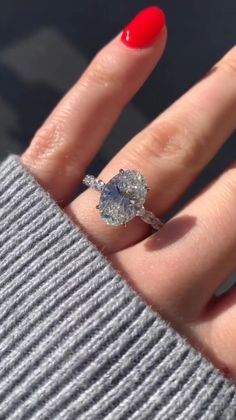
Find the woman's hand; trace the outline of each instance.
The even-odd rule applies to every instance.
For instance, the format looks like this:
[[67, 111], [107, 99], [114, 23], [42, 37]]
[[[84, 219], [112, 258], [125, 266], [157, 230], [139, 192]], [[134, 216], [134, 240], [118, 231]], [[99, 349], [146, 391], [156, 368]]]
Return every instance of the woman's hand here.
[[[222, 297], [216, 299], [215, 291], [236, 268], [236, 226], [235, 219], [236, 197], [236, 164], [232, 165], [173, 218], [158, 232], [151, 235], [149, 226], [137, 218], [130, 222], [127, 227], [113, 227], [105, 224], [96, 208], [100, 195], [89, 188], [71, 203], [72, 196], [81, 182], [88, 167], [122, 110], [143, 83], [158, 62], [165, 47], [167, 34], [163, 12], [154, 7], [145, 10], [119, 35], [100, 51], [77, 83], [59, 104], [36, 134], [29, 148], [22, 156], [23, 163], [107, 257], [138, 293], [168, 320], [226, 374], [236, 379], [236, 290], [232, 290]], [[180, 197], [193, 180], [208, 163], [234, 130], [236, 125], [236, 50], [234, 47], [200, 82], [132, 139], [126, 145], [103, 170], [99, 177], [106, 182], [122, 168], [139, 170], [143, 175], [150, 187], [146, 207], [162, 217]], [[152, 95], [158, 95], [158, 88]]]

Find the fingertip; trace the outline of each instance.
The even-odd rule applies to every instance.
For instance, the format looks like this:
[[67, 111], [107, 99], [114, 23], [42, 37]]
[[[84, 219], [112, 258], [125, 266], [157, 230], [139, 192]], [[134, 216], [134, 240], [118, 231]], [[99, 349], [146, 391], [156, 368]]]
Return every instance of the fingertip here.
[[121, 35], [121, 42], [125, 45], [130, 48], [134, 48], [141, 49], [149, 47], [155, 43], [161, 34], [163, 30], [166, 25], [166, 19], [165, 14], [162, 9], [155, 6], [150, 7], [146, 8], [137, 14], [131, 21], [124, 29]]

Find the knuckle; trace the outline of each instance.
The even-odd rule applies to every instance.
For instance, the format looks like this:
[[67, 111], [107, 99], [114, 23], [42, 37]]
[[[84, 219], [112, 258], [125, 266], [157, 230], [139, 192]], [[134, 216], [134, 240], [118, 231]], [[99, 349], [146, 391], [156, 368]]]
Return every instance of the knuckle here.
[[43, 126], [39, 128], [35, 134], [29, 147], [27, 151], [27, 155], [32, 159], [50, 158], [51, 155], [55, 154], [56, 149], [60, 148], [61, 145], [64, 141], [64, 132], [65, 132], [63, 119], [59, 119], [57, 120], [53, 120], [49, 122], [44, 123]]
[[183, 117], [176, 119], [168, 119], [168, 121], [160, 121], [157, 126], [148, 129], [142, 136], [140, 147], [139, 154], [146, 157], [148, 161], [153, 161], [154, 164], [161, 159], [184, 168], [192, 172], [197, 172], [202, 164], [204, 154], [203, 152], [204, 142], [197, 130], [195, 131], [193, 126], [190, 127], [190, 123], [183, 123]]
[[236, 46], [234, 46], [230, 51], [226, 53], [226, 54], [213, 68], [214, 70], [214, 67], [221, 69], [230, 73], [234, 75], [236, 75]]
[[82, 77], [81, 81], [84, 86], [88, 87], [92, 84], [98, 85], [108, 89], [111, 84], [118, 83], [117, 71], [116, 71], [118, 63], [117, 62], [117, 58], [111, 53], [106, 52], [102, 51], [98, 52], [89, 66]]
[[145, 156], [148, 161], [153, 161], [154, 164], [159, 159], [176, 152], [175, 151], [175, 143], [174, 138], [176, 138], [176, 131], [170, 123], [160, 123], [154, 127], [150, 127], [146, 130], [144, 132], [141, 137], [140, 142], [140, 149], [139, 154]]

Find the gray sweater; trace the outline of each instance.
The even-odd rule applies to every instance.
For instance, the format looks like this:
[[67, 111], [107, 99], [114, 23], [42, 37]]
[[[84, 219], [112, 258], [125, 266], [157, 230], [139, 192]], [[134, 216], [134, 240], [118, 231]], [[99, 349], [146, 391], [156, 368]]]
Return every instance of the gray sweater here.
[[0, 419], [51, 419], [136, 420], [236, 419], [236, 387], [197, 352], [149, 307], [127, 284], [83, 233], [69, 219], [23, 167], [17, 156], [10, 156], [0, 167], [0, 212], [1, 216], [0, 235], [0, 396]]

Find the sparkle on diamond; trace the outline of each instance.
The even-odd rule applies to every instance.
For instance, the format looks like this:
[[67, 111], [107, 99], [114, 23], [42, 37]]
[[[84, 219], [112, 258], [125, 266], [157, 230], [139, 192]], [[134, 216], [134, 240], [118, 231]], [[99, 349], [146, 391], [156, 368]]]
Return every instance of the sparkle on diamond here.
[[138, 211], [144, 204], [147, 192], [147, 186], [142, 174], [133, 170], [128, 170], [126, 171], [122, 171], [111, 179], [105, 186], [100, 197], [99, 209], [102, 219], [108, 224], [117, 226], [120, 225], [125, 224], [135, 217]]

